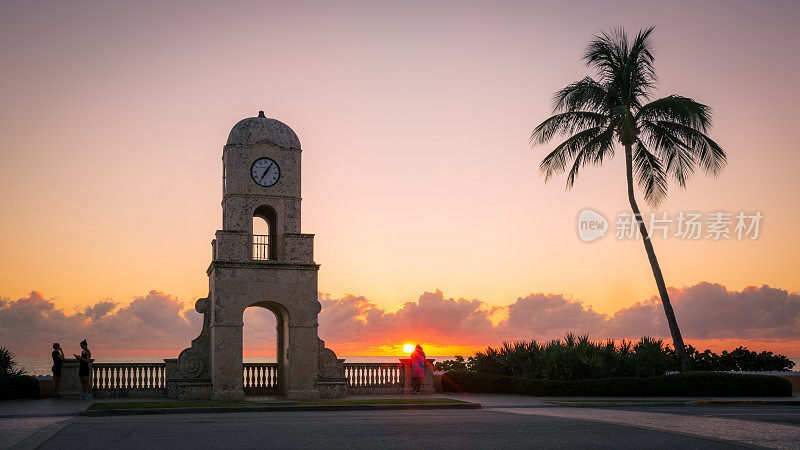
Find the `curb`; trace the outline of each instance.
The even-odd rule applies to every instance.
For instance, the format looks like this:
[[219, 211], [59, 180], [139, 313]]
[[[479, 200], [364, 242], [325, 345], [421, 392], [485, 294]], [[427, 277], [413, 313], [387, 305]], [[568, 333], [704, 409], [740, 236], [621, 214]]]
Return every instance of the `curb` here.
[[696, 406], [697, 402], [690, 401], [682, 402], [661, 402], [657, 401], [651, 402], [602, 402], [558, 401], [547, 401], [547, 403], [564, 406], [567, 406], [580, 408], [603, 407], [640, 407], [663, 406]]
[[78, 416], [79, 412], [52, 413], [43, 412], [41, 413], [17, 414], [4, 414], [0, 415], [0, 419], [25, 418], [40, 418], [63, 417]]
[[92, 417], [109, 416], [138, 415], [179, 414], [237, 413], [252, 412], [280, 412], [313, 411], [361, 411], [384, 410], [417, 410], [430, 409], [434, 410], [453, 409], [481, 409], [481, 403], [435, 403], [433, 404], [380, 404], [346, 405], [270, 405], [247, 407], [201, 407], [167, 408], [129, 409], [90, 410], [81, 411], [79, 415]]
[[545, 401], [548, 403], [558, 405], [582, 408], [601, 407], [644, 407], [667, 406], [767, 406], [771, 405], [790, 406], [800, 406], [800, 401], [790, 400], [693, 400], [689, 401], [668, 402], [664, 401], [640, 402], [597, 402], [575, 401]]
[[735, 401], [717, 400], [709, 400], [707, 401], [697, 401], [696, 404], [702, 406], [714, 406], [737, 405], [770, 405], [793, 406], [800, 406], [800, 400], [739, 400]]

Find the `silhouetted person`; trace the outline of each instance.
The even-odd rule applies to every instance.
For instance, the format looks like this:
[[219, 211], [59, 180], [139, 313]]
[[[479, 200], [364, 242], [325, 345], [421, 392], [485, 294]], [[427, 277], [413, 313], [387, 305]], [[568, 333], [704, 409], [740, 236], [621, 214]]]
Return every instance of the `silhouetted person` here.
[[412, 388], [414, 394], [419, 394], [421, 389], [422, 380], [424, 376], [424, 372], [426, 361], [426, 357], [421, 345], [417, 344], [414, 351], [410, 354], [411, 360], [411, 366]]
[[53, 398], [60, 399], [61, 397], [59, 394], [59, 382], [61, 375], [62, 367], [62, 363], [65, 357], [62, 349], [59, 343], [54, 343], [53, 346], [52, 356], [53, 362], [52, 370], [53, 374]]
[[79, 343], [82, 350], [81, 355], [73, 354], [79, 362], [79, 376], [83, 394], [79, 397], [82, 399], [92, 399], [93, 397], [91, 393], [91, 373], [89, 364], [92, 362], [91, 353], [88, 347], [87, 341], [85, 339]]

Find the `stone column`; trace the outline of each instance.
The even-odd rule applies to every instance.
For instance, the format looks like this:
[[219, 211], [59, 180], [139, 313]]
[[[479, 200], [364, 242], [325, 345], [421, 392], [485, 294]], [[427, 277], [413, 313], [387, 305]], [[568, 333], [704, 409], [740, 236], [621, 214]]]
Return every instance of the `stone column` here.
[[402, 393], [409, 394], [413, 392], [411, 381], [411, 358], [400, 358], [401, 365], [402, 365], [404, 384]]
[[287, 356], [288, 375], [285, 379], [289, 381], [285, 391], [287, 398], [294, 399], [315, 400], [319, 398], [319, 393], [317, 389], [318, 361], [318, 338], [316, 326], [305, 326], [289, 325], [289, 330]]
[[[421, 386], [421, 393], [432, 393], [436, 392], [433, 385], [433, 372], [434, 370], [433, 363], [436, 359], [426, 359], [426, 363], [424, 371], [424, 375]], [[411, 358], [400, 358], [400, 361], [403, 366], [404, 381], [403, 394], [410, 394], [413, 392], [411, 380]]]
[[59, 394], [65, 398], [78, 398], [82, 393], [79, 376], [79, 362], [73, 358], [69, 359], [65, 359], [62, 363], [62, 371], [59, 383]]
[[236, 401], [244, 399], [243, 382], [242, 325], [212, 325], [211, 330], [212, 399]]
[[275, 316], [278, 324], [276, 327], [276, 360], [278, 371], [278, 392], [285, 395], [287, 387], [287, 380], [288, 368], [286, 356], [287, 355], [286, 342], [286, 331], [282, 322], [280, 315], [276, 314]]

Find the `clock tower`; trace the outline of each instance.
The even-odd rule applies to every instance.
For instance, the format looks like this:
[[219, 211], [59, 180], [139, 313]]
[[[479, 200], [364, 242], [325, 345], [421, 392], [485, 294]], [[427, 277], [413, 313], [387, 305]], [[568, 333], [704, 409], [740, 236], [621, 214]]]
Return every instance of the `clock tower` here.
[[[257, 117], [245, 118], [234, 126], [223, 149], [222, 229], [217, 231], [212, 244], [212, 261], [207, 271], [209, 278], [209, 297], [197, 301], [196, 310], [204, 314], [204, 327], [199, 337], [174, 360], [167, 360], [167, 395], [176, 398], [210, 398], [224, 400], [241, 400], [244, 396], [243, 384], [242, 333], [244, 310], [249, 307], [264, 307], [275, 314], [277, 326], [277, 388], [289, 398], [310, 399], [344, 396], [347, 390], [341, 363], [317, 336], [317, 317], [322, 307], [317, 299], [317, 274], [319, 267], [313, 260], [313, 234], [301, 234], [301, 145], [293, 129], [275, 119], [267, 118], [261, 110]], [[253, 228], [254, 219], [266, 221], [266, 234], [255, 234]]]

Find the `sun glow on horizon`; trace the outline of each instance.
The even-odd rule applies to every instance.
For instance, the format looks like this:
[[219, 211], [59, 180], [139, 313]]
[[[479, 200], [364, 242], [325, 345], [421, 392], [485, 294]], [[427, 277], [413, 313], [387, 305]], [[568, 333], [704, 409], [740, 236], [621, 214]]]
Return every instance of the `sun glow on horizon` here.
[[416, 347], [412, 344], [404, 344], [403, 347], [403, 351], [407, 354], [409, 354], [413, 352], [415, 348]]

